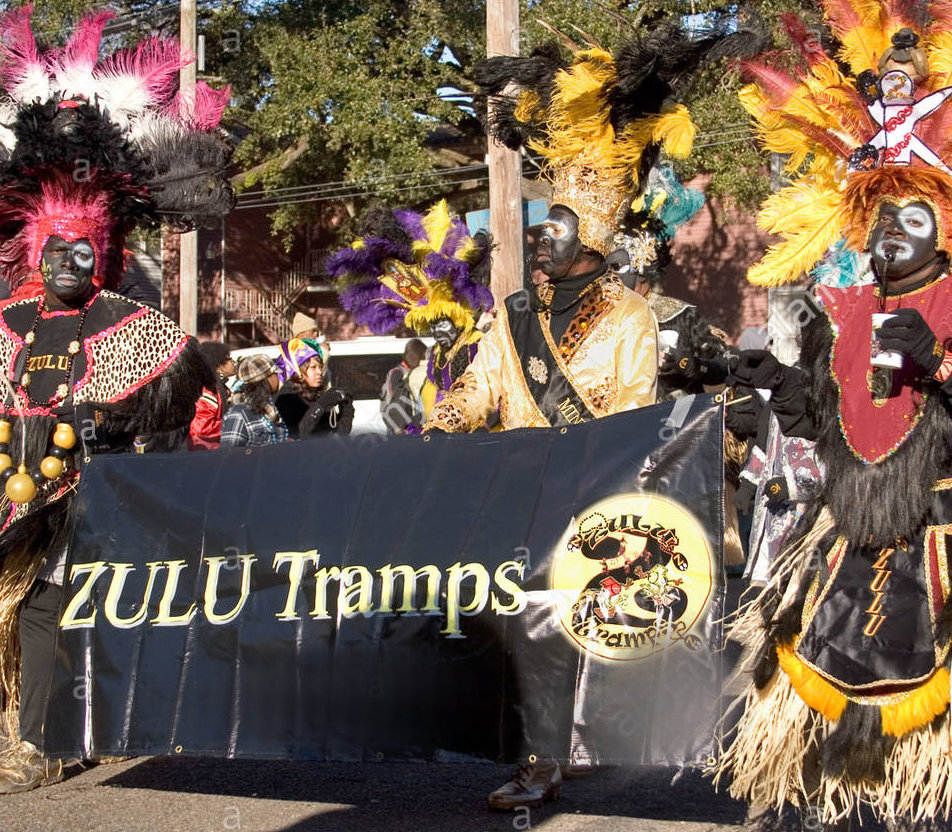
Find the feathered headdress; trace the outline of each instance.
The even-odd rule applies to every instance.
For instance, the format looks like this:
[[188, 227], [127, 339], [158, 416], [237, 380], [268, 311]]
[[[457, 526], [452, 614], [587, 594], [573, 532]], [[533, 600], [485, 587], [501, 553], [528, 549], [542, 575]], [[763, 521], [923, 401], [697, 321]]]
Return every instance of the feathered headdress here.
[[702, 191], [684, 187], [670, 165], [660, 165], [649, 172], [647, 189], [623, 218], [613, 239], [613, 248], [623, 248], [628, 254], [632, 270], [659, 281], [664, 269], [670, 261], [670, 243], [677, 229], [693, 217], [705, 202]]
[[945, 103], [952, 91], [952, 7], [947, 2], [913, 3], [896, 0], [823, 0], [824, 18], [840, 44], [835, 58], [827, 54], [796, 17], [788, 16], [785, 22], [804, 64], [797, 77], [760, 62], [745, 64], [755, 81], [741, 90], [741, 102], [755, 119], [757, 132], [766, 150], [789, 155], [786, 167], [792, 178], [790, 184], [766, 200], [758, 218], [758, 226], [785, 239], [749, 270], [748, 279], [757, 285], [772, 286], [796, 280], [811, 269], [843, 238], [859, 252], [864, 249], [880, 203], [926, 201], [936, 213], [939, 249], [952, 239], [952, 180], [948, 163], [952, 155], [952, 106]]
[[97, 252], [97, 284], [115, 288], [122, 274], [124, 238], [139, 221], [164, 221], [181, 228], [228, 211], [233, 197], [225, 175], [231, 149], [215, 129], [231, 94], [228, 88], [216, 92], [200, 81], [189, 101], [178, 88], [178, 71], [190, 62], [174, 39], [149, 38], [138, 46], [99, 59], [102, 30], [114, 15], [110, 11], [86, 15], [63, 48], [39, 48], [31, 30], [31, 5], [7, 13], [0, 21], [0, 228], [6, 241], [0, 246], [0, 259], [7, 281], [14, 288], [34, 279], [44, 244], [53, 233], [68, 239], [89, 238]]
[[[553, 185], [553, 202], [571, 208], [578, 216], [581, 242], [605, 255], [611, 249], [612, 237], [632, 198], [642, 189], [645, 177], [662, 149], [672, 158], [684, 158], [691, 152], [696, 128], [686, 107], [676, 101], [703, 59], [756, 54], [763, 46], [763, 36], [751, 30], [736, 31], [736, 15], [713, 15], [713, 26], [705, 37], [691, 36], [674, 22], [653, 27], [651, 32], [626, 43], [614, 56], [600, 47], [576, 51], [571, 64], [564, 64], [556, 45], [548, 45], [526, 58], [498, 57], [483, 60], [474, 69], [474, 79], [489, 97], [488, 115], [490, 135], [513, 150], [525, 146], [543, 156], [543, 173]], [[521, 89], [514, 97], [506, 92], [510, 84]]]
[[471, 236], [463, 222], [451, 214], [445, 200], [438, 203], [423, 215], [408, 211], [379, 213], [370, 219], [371, 227], [366, 235], [330, 257], [327, 262], [328, 273], [339, 281], [341, 306], [353, 315], [357, 323], [368, 326], [374, 334], [386, 334], [403, 324], [421, 334], [427, 334], [433, 322], [448, 317], [460, 330], [469, 331], [474, 327], [479, 310], [492, 308], [493, 296], [487, 287], [490, 262], [490, 241], [486, 235]]

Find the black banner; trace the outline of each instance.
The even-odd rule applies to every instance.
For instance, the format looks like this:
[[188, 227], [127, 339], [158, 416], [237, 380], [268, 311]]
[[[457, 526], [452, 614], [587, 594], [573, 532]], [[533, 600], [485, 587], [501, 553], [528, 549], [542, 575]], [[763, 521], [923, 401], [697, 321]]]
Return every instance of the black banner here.
[[46, 728], [45, 752], [73, 756], [175, 754], [339, 760], [557, 757], [589, 753], [599, 763], [682, 763], [707, 758], [720, 683], [719, 647], [723, 599], [723, 413], [712, 396], [697, 396], [567, 428], [458, 436], [333, 438], [254, 449], [171, 455], [96, 458], [83, 473]]

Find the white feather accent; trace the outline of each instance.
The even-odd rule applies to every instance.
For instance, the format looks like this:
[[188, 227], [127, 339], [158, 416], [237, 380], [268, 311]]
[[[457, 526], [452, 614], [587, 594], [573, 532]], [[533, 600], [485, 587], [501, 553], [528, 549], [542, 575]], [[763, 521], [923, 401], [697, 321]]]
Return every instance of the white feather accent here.
[[92, 66], [74, 66], [56, 71], [53, 81], [55, 88], [61, 91], [63, 98], [71, 98], [77, 96], [81, 96], [90, 102], [94, 102], [98, 91], [98, 85], [92, 71]]
[[18, 80], [14, 82], [8, 90], [12, 98], [22, 103], [30, 103], [38, 98], [43, 102], [52, 96], [53, 92], [49, 79], [43, 67], [39, 65], [32, 65], [24, 72]]
[[182, 125], [168, 119], [168, 117], [151, 112], [146, 112], [132, 122], [130, 130], [130, 139], [148, 153], [147, 149], [149, 145], [169, 136], [184, 135], [186, 131]]
[[127, 114], [141, 112], [152, 104], [152, 98], [147, 89], [140, 78], [130, 75], [113, 75], [105, 77], [101, 76], [97, 78], [99, 89], [99, 97], [114, 114], [120, 112]]

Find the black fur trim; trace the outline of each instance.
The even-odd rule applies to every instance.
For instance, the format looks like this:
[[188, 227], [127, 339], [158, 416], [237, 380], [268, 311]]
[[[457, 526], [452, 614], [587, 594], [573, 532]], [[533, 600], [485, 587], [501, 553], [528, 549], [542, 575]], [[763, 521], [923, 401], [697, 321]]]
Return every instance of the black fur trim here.
[[503, 92], [508, 84], [514, 83], [525, 89], [531, 89], [539, 96], [543, 106], [547, 106], [551, 98], [555, 74], [567, 66], [558, 44], [554, 41], [550, 41], [533, 50], [528, 57], [499, 56], [480, 60], [472, 68], [472, 79], [489, 95], [497, 95]]
[[882, 734], [881, 714], [878, 707], [862, 705], [849, 701], [842, 715], [822, 748], [822, 765], [824, 774], [830, 777], [844, 776], [853, 783], [881, 783], [885, 777], [885, 759], [894, 741]]
[[195, 339], [191, 337], [182, 352], [163, 373], [136, 392], [115, 405], [101, 406], [107, 415], [106, 424], [108, 431], [148, 435], [168, 432], [189, 424], [194, 415], [195, 405], [204, 387], [214, 391], [217, 387], [217, 379], [205, 360]]
[[821, 571], [826, 572], [825, 548], [818, 547], [815, 551], [807, 553], [804, 556], [810, 559], [806, 569], [802, 572], [794, 600], [775, 617], [771, 625], [771, 635], [778, 644], [790, 644], [800, 632], [804, 605], [807, 594], [815, 578]]
[[179, 228], [189, 228], [225, 216], [234, 204], [234, 194], [226, 174], [233, 148], [219, 134], [200, 132], [177, 133], [169, 131], [162, 134], [153, 135], [143, 149], [148, 165], [149, 174], [146, 183], [159, 216]]
[[722, 58], [750, 58], [762, 52], [771, 42], [762, 18], [748, 10], [742, 17], [735, 11], [719, 10], [708, 14], [709, 27], [702, 37], [696, 29], [688, 33], [675, 21], [655, 27], [645, 27], [648, 33], [630, 40], [617, 51], [615, 58], [618, 81], [605, 97], [611, 109], [611, 122], [616, 131], [649, 114], [657, 113], [668, 98], [680, 98], [686, 91], [701, 63]]
[[44, 102], [35, 102], [21, 107], [15, 121], [9, 126], [16, 138], [16, 145], [2, 175], [4, 183], [15, 180], [36, 169], [55, 168], [81, 178], [87, 176], [92, 170], [107, 171], [115, 175], [125, 175], [129, 182], [140, 185], [145, 181], [147, 171], [137, 150], [124, 136], [121, 130], [94, 106], [84, 102], [67, 108], [61, 108], [59, 95]]
[[72, 505], [72, 497], [65, 497], [54, 502], [45, 504], [10, 525], [0, 537], [0, 570], [6, 557], [10, 553], [26, 547], [35, 552], [38, 558], [45, 558], [48, 552], [57, 544], [61, 544], [68, 531], [67, 523]]
[[544, 125], [524, 122], [516, 119], [514, 112], [517, 105], [517, 97], [512, 94], [503, 94], [509, 84], [514, 84], [522, 90], [530, 90], [538, 96], [541, 110], [545, 111], [550, 104], [556, 73], [567, 65], [556, 42], [549, 42], [532, 51], [529, 57], [498, 56], [481, 60], [472, 69], [472, 78], [481, 88], [484, 95], [477, 97], [476, 105], [487, 134], [508, 148], [516, 151], [526, 145], [530, 139], [541, 136]]
[[400, 247], [404, 247], [409, 251], [413, 241], [411, 236], [398, 221], [393, 211], [389, 208], [378, 204], [371, 207], [362, 215], [357, 224], [357, 237], [378, 237], [389, 241]]
[[779, 665], [778, 655], [773, 640], [765, 639], [759, 650], [753, 665], [752, 677], [755, 687], [759, 690], [763, 690], [775, 675]]

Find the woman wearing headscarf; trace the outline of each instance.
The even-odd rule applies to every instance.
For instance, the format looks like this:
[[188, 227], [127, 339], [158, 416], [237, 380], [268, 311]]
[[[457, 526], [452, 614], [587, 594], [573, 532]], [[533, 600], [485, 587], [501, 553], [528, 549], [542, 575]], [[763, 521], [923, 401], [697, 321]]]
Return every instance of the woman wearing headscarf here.
[[354, 407], [351, 396], [325, 383], [325, 360], [322, 347], [313, 341], [294, 338], [282, 345], [282, 352], [277, 361], [278, 376], [282, 385], [274, 402], [292, 437], [302, 439], [333, 433], [348, 435], [352, 427], [354, 416]]

